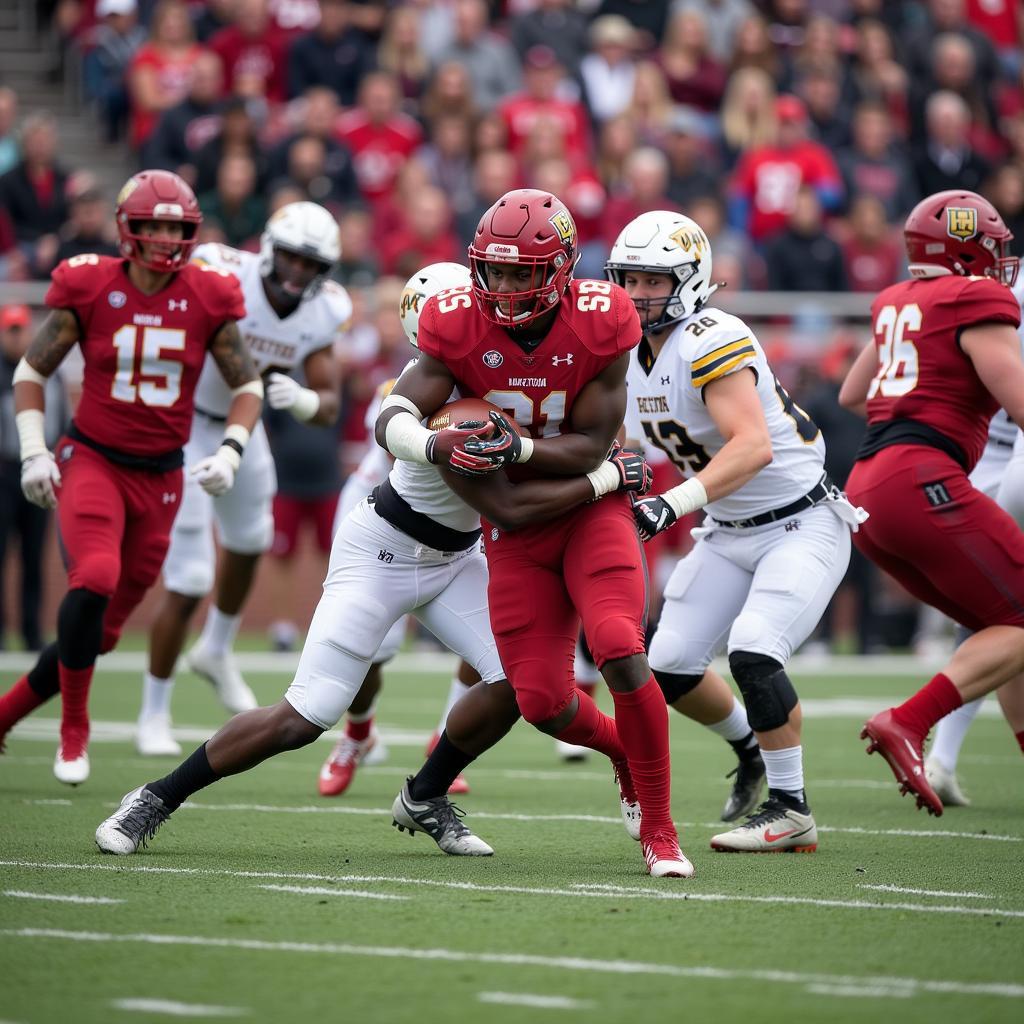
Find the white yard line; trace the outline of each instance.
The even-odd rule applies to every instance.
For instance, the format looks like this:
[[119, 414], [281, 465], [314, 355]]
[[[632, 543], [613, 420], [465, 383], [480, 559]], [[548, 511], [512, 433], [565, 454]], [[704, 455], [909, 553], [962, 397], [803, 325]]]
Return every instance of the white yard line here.
[[859, 884], [858, 888], [866, 890], [935, 897], [950, 898], [995, 900], [1001, 897], [974, 892], [966, 892], [944, 891], [902, 887], [886, 884]]
[[145, 933], [118, 934], [101, 932], [35, 928], [0, 929], [0, 935], [28, 939], [51, 939], [59, 941], [212, 948], [417, 961], [484, 964], [491, 966], [534, 967], [559, 971], [577, 971], [610, 975], [649, 975], [675, 978], [785, 984], [798, 986], [821, 985], [848, 987], [870, 986], [888, 989], [908, 989], [914, 993], [932, 993], [1017, 999], [1024, 999], [1024, 985], [1014, 982], [966, 982], [948, 979], [936, 980], [887, 976], [834, 975], [780, 970], [688, 965], [624, 960], [607, 960], [518, 952], [487, 952], [446, 949], [303, 942]]
[[479, 992], [476, 997], [479, 1002], [487, 1004], [521, 1006], [539, 1009], [566, 1010], [581, 1010], [594, 1008], [595, 1004], [592, 1000], [581, 1000], [558, 996], [547, 996], [524, 993], [494, 992]]
[[110, 905], [123, 904], [126, 900], [110, 898], [82, 896], [67, 894], [58, 894], [42, 893], [20, 890], [4, 890], [3, 895], [8, 897], [26, 899], [77, 904], [102, 905]]
[[909, 998], [915, 994], [913, 988], [900, 985], [889, 986], [885, 985], [871, 986], [864, 986], [859, 984], [851, 985], [813, 984], [807, 986], [807, 991], [811, 994], [843, 998]]
[[411, 897], [399, 895], [378, 893], [362, 890], [328, 888], [324, 887], [310, 887], [267, 884], [262, 884], [258, 888], [265, 890], [296, 894], [317, 895], [324, 895], [340, 897], [359, 897], [387, 901], [405, 901]]
[[185, 1017], [235, 1017], [248, 1014], [249, 1010], [244, 1008], [201, 1004], [191, 1004], [168, 1000], [145, 998], [124, 998], [111, 1001], [111, 1006], [118, 1010]]

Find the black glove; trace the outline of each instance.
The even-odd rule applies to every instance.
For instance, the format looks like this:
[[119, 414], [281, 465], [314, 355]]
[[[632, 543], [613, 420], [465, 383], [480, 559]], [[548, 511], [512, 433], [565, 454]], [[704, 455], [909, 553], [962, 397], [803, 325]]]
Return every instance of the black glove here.
[[673, 525], [677, 520], [677, 516], [671, 505], [660, 496], [652, 496], [635, 500], [633, 506], [634, 519], [641, 538], [645, 542], [650, 540], [659, 533]]
[[653, 472], [642, 453], [621, 446], [615, 442], [607, 458], [618, 470], [620, 478], [618, 490], [643, 495], [649, 491], [653, 483]]
[[452, 469], [465, 475], [474, 476], [483, 475], [512, 465], [519, 460], [522, 452], [522, 440], [507, 418], [499, 411], [492, 411], [489, 416], [494, 432], [488, 439], [472, 438], [466, 441], [452, 452], [449, 462]]

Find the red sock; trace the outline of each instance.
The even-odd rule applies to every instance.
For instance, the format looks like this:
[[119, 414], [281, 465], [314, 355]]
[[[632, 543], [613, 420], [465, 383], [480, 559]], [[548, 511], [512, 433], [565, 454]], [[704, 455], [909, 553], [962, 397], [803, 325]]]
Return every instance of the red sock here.
[[963, 700], [958, 690], [949, 678], [940, 672], [927, 684], [909, 699], [893, 710], [893, 717], [901, 724], [925, 737], [934, 725], [941, 719], [962, 705]]
[[627, 756], [619, 738], [615, 720], [601, 712], [592, 699], [577, 687], [574, 693], [578, 699], [578, 711], [571, 723], [555, 737], [565, 742], [590, 748], [608, 756], [613, 762], [625, 760]]
[[19, 721], [45, 701], [33, 690], [29, 684], [27, 676], [23, 676], [7, 693], [0, 697], [0, 742], [6, 733]]
[[371, 714], [365, 720], [355, 721], [349, 716], [346, 726], [346, 735], [353, 740], [360, 742], [366, 740], [369, 736], [374, 722], [374, 718]]
[[[79, 669], [69, 669], [62, 663], [58, 663], [62, 699], [61, 740], [63, 745], [84, 748], [89, 736], [88, 695], [95, 666]], [[68, 756], [77, 756], [73, 753]]]
[[1024, 731], [1020, 731], [1015, 733], [1015, 737], [1023, 753], [1024, 751]]
[[670, 809], [670, 791], [671, 783], [667, 705], [662, 692], [653, 676], [638, 690], [627, 692], [611, 691], [615, 706], [615, 721], [622, 744], [626, 751], [630, 770], [642, 811], [642, 833], [645, 838], [653, 832], [675, 832]]

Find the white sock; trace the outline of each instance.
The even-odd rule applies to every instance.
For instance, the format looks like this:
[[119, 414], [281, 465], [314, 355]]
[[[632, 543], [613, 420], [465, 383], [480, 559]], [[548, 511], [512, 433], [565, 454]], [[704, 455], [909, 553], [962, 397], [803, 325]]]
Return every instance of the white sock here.
[[955, 773], [961, 747], [971, 724], [980, 709], [984, 698], [979, 698], [963, 705], [942, 719], [936, 726], [934, 738], [927, 757], [936, 759], [948, 772]]
[[446, 703], [437, 729], [438, 735], [445, 729], [447, 718], [452, 708], [465, 693], [467, 693], [470, 687], [465, 684], [456, 676], [452, 679]]
[[223, 656], [230, 653], [241, 622], [241, 615], [228, 615], [222, 612], [215, 604], [211, 603], [198, 645], [208, 653], [214, 656]]
[[745, 739], [751, 732], [744, 705], [734, 698], [732, 709], [727, 717], [719, 722], [705, 726], [711, 731], [729, 742], [735, 742]]
[[765, 765], [768, 788], [798, 795], [803, 800], [804, 780], [802, 758], [802, 745], [778, 750], [767, 750], [762, 748], [761, 755]]
[[144, 674], [142, 700], [142, 705], [140, 711], [140, 719], [149, 717], [156, 714], [169, 714], [171, 699], [174, 687], [174, 678], [161, 679], [146, 671]]

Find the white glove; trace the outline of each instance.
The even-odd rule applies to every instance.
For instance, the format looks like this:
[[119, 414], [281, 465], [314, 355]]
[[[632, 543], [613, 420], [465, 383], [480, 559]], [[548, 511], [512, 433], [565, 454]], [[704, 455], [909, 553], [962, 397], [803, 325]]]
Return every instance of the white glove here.
[[214, 454], [205, 458], [192, 467], [191, 474], [205, 491], [213, 497], [221, 496], [229, 491], [232, 487], [234, 482], [237, 463], [233, 464], [226, 452], [236, 453], [223, 447]]
[[21, 468], [21, 487], [26, 500], [44, 509], [52, 509], [56, 507], [57, 499], [55, 488], [61, 485], [61, 475], [53, 455], [48, 451], [25, 460]]
[[316, 391], [303, 387], [291, 377], [276, 372], [269, 375], [266, 391], [266, 399], [271, 408], [279, 410], [289, 410], [297, 420], [306, 421], [316, 415], [320, 405], [320, 398]]

